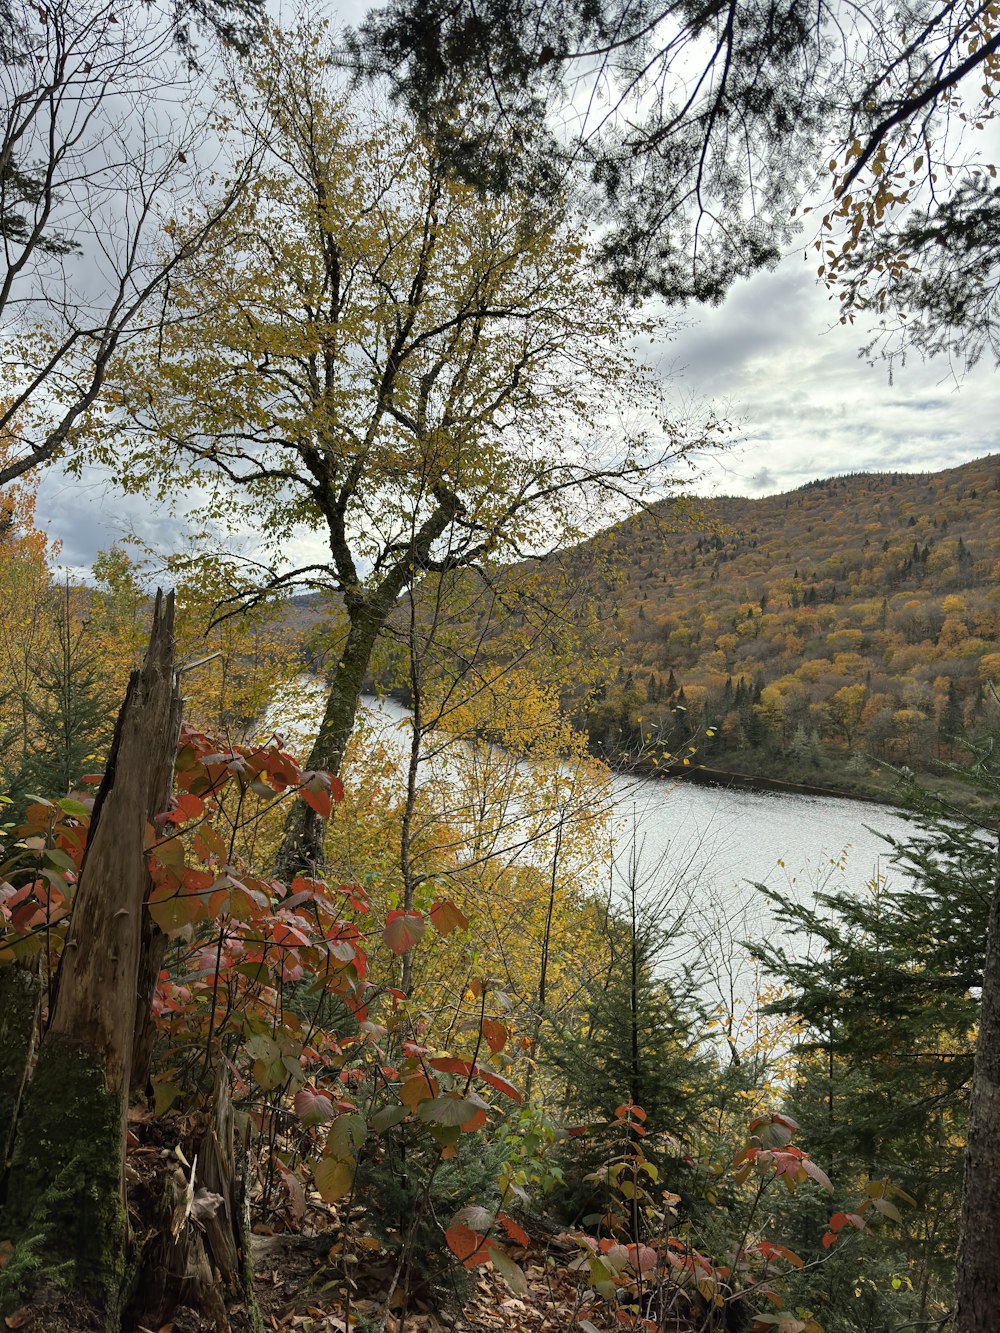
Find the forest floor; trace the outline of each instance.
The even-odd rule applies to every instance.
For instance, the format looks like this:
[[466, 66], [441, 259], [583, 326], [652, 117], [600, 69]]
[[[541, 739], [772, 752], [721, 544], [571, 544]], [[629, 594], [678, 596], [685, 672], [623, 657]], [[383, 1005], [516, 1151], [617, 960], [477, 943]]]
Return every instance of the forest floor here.
[[585, 1333], [601, 1333], [620, 1326], [605, 1303], [589, 1289], [582, 1274], [569, 1268], [579, 1249], [558, 1237], [534, 1237], [529, 1247], [510, 1250], [525, 1276], [527, 1290], [517, 1295], [491, 1266], [468, 1272], [458, 1269], [459, 1286], [434, 1292], [417, 1286], [406, 1299], [396, 1278], [397, 1255], [355, 1227], [346, 1235], [332, 1216], [328, 1227], [308, 1237], [296, 1232], [254, 1236], [253, 1252], [256, 1293], [268, 1330], [299, 1330], [304, 1333], [537, 1333], [583, 1329]]

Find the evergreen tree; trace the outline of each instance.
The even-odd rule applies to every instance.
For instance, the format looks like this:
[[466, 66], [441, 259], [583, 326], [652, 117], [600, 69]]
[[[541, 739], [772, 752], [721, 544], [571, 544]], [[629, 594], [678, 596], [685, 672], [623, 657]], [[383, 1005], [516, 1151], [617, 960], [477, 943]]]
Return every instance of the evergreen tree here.
[[908, 1250], [910, 1274], [918, 1290], [920, 1318], [949, 1303], [961, 1195], [962, 1161], [988, 917], [997, 861], [985, 824], [921, 793], [912, 837], [891, 842], [899, 883], [873, 882], [867, 894], [841, 890], [818, 894], [814, 906], [803, 905], [780, 893], [763, 890], [790, 926], [822, 946], [807, 953], [768, 942], [752, 944], [751, 953], [790, 988], [786, 996], [769, 1007], [775, 1012], [799, 1015], [808, 1026], [797, 1048], [799, 1076], [789, 1095], [789, 1110], [802, 1126], [804, 1140], [840, 1183], [888, 1177], [915, 1198], [919, 1207], [902, 1215], [908, 1238], [889, 1240], [901, 1269]]
[[939, 715], [938, 728], [940, 740], [947, 745], [952, 746], [959, 740], [964, 726], [963, 711], [954, 679], [949, 679], [948, 684], [947, 695]]
[[[585, 1022], [579, 1030], [567, 1030], [553, 1020], [541, 1058], [564, 1078], [564, 1107], [572, 1118], [591, 1123], [592, 1131], [586, 1140], [574, 1139], [564, 1169], [567, 1188], [562, 1204], [571, 1215], [584, 1213], [593, 1203], [593, 1186], [582, 1179], [605, 1162], [612, 1139], [599, 1128], [621, 1104], [632, 1101], [647, 1113], [644, 1153], [659, 1164], [660, 1177], [682, 1194], [685, 1169], [677, 1142], [696, 1131], [719, 1086], [716, 1066], [702, 1047], [706, 1021], [696, 975], [671, 963], [681, 929], [681, 918], [648, 892], [660, 871], [644, 872], [634, 849], [620, 870], [625, 882], [624, 902], [608, 916], [605, 928], [608, 950], [606, 969], [589, 983]], [[686, 1198], [687, 1210], [695, 1202]]]
[[87, 771], [97, 768], [110, 737], [114, 714], [101, 681], [98, 662], [89, 647], [87, 621], [74, 618], [71, 591], [65, 588], [57, 618], [57, 637], [51, 651], [37, 663], [37, 696], [28, 704], [36, 732], [15, 783], [15, 795], [62, 796], [72, 789]]

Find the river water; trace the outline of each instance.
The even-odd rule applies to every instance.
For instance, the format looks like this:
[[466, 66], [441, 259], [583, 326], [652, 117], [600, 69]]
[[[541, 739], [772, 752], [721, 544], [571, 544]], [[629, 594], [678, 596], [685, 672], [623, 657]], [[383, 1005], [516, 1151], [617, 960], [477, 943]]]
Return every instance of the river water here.
[[[670, 965], [692, 960], [708, 968], [709, 985], [725, 1004], [748, 994], [757, 983], [741, 941], [780, 938], [797, 957], [806, 956], [814, 946], [800, 934], [787, 933], [786, 923], [755, 886], [761, 884], [806, 904], [817, 891], [843, 888], [858, 894], [870, 892], [873, 881], [891, 882], [898, 874], [883, 834], [904, 839], [910, 826], [892, 807], [835, 798], [714, 788], [663, 779], [616, 776], [613, 781], [613, 808], [609, 822], [610, 847], [606, 864], [596, 868], [593, 888], [626, 902], [633, 882], [642, 907], [668, 928], [678, 921], [682, 926]], [[362, 702], [366, 723], [399, 752], [401, 766], [409, 747], [409, 713], [393, 700], [367, 698]], [[301, 681], [298, 698], [307, 695], [306, 716], [321, 708], [322, 687], [315, 681]], [[530, 776], [530, 762], [520, 767]]]
[[[810, 902], [817, 891], [844, 888], [855, 894], [870, 892], [873, 881], [890, 882], [901, 873], [891, 863], [891, 851], [883, 835], [905, 838], [910, 826], [892, 807], [843, 799], [714, 788], [663, 779], [617, 776], [613, 781], [614, 807], [610, 821], [609, 864], [597, 872], [617, 901], [624, 902], [634, 881], [642, 906], [669, 927], [676, 918], [684, 925], [677, 948], [677, 960], [700, 953], [712, 976], [712, 984], [726, 1001], [755, 983], [740, 941], [784, 936], [787, 926], [755, 885], [763, 884], [801, 902]], [[409, 743], [409, 714], [392, 700], [365, 699], [367, 719], [399, 744], [401, 757]], [[793, 932], [784, 941], [797, 957], [809, 953], [811, 942]]]

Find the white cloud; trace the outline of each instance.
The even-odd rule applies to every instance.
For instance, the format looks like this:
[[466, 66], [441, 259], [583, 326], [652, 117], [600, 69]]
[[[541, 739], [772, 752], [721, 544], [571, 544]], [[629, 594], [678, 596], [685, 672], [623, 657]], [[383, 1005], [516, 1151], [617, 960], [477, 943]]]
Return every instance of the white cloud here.
[[774, 273], [763, 273], [736, 288], [722, 307], [704, 312], [671, 348], [674, 365], [682, 369], [685, 390], [727, 399], [742, 427], [745, 444], [721, 459], [706, 462], [702, 493], [773, 493], [790, 489], [818, 477], [853, 471], [935, 471], [1000, 450], [1000, 380], [985, 364], [958, 382], [946, 362], [912, 359], [890, 377], [884, 361], [871, 366], [858, 354], [865, 330], [836, 323], [835, 308], [798, 256], [791, 256]]

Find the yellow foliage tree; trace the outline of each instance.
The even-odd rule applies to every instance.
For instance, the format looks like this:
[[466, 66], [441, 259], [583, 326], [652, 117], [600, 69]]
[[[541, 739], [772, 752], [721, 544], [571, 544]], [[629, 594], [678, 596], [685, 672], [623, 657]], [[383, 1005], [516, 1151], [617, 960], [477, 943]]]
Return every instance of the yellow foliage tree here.
[[[251, 123], [264, 126], [273, 151], [256, 184], [172, 285], [172, 318], [146, 347], [134, 344], [130, 364], [114, 388], [121, 415], [106, 425], [108, 446], [119, 452], [124, 418], [134, 432], [126, 484], [170, 493], [184, 480], [204, 488], [214, 517], [252, 525], [274, 557], [258, 580], [247, 574], [247, 598], [292, 585], [332, 589], [343, 597], [349, 625], [308, 766], [338, 770], [376, 642], [401, 594], [427, 574], [553, 546], [581, 532], [600, 503], [603, 518], [631, 504], [717, 429], [683, 430], [668, 420], [657, 384], [629, 351], [636, 334], [654, 332], [594, 284], [584, 244], [559, 204], [543, 205], [513, 190], [493, 200], [455, 182], [411, 123], [352, 105], [331, 86], [326, 34], [312, 24], [288, 35], [270, 27], [234, 77], [227, 125], [237, 137]], [[322, 823], [309, 811], [289, 829], [278, 866], [283, 872], [322, 858]], [[327, 548], [297, 568], [288, 561], [289, 545], [306, 528]]]

